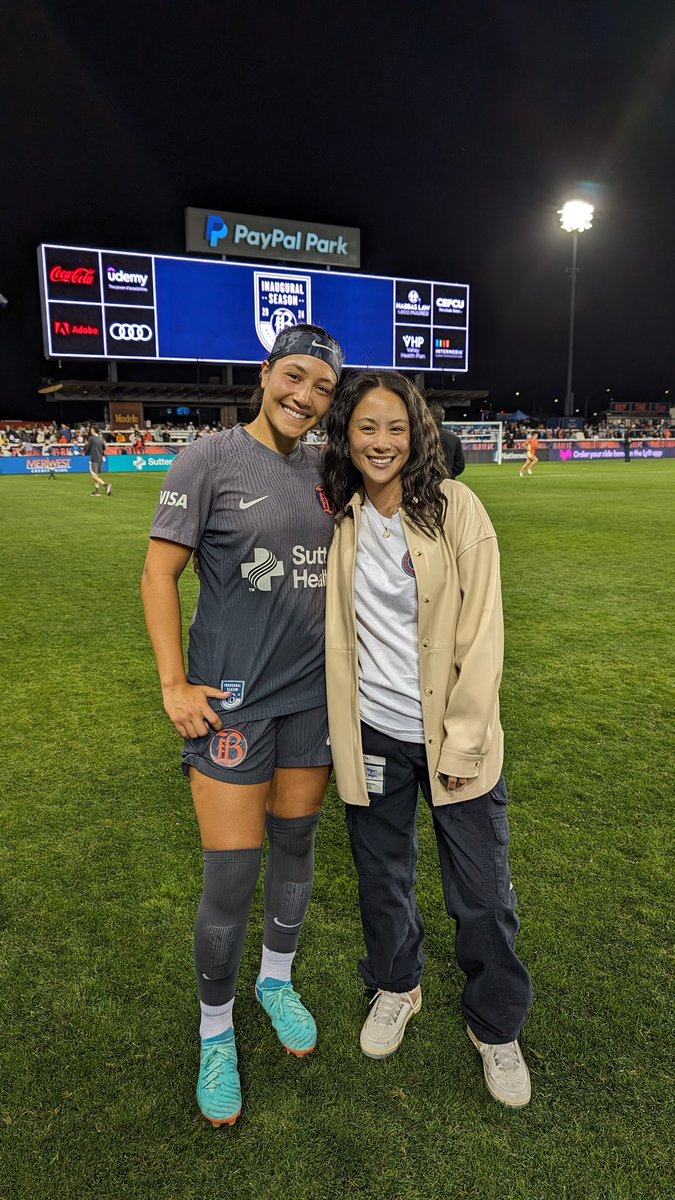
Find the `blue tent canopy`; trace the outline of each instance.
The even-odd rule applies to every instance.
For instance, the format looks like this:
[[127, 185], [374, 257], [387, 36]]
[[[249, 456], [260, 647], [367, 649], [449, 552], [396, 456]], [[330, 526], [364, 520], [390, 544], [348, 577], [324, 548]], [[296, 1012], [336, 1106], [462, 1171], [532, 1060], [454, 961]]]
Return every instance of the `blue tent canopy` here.
[[513, 413], [499, 413], [498, 415], [501, 419], [521, 421], [530, 419], [529, 415], [519, 409]]

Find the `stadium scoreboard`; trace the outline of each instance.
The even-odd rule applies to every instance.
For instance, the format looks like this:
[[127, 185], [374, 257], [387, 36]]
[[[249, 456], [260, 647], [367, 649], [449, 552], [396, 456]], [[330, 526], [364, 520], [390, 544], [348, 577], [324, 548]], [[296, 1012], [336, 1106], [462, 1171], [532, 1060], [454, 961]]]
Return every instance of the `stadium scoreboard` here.
[[358, 274], [331, 270], [313, 270], [47, 244], [38, 247], [39, 274], [45, 355], [49, 358], [124, 359], [252, 364], [266, 357], [281, 329], [304, 322], [322, 325], [346, 348], [346, 367], [465, 372], [468, 368], [469, 288], [468, 284]]

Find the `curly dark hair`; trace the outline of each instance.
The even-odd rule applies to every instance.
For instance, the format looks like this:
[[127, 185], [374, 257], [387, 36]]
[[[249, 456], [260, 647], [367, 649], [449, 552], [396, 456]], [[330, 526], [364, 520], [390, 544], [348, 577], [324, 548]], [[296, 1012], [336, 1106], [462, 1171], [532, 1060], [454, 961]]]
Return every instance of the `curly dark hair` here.
[[447, 470], [437, 427], [419, 390], [406, 376], [394, 371], [367, 371], [352, 374], [338, 390], [327, 417], [327, 445], [322, 466], [326, 498], [334, 505], [338, 522], [344, 517], [346, 506], [355, 490], [362, 486], [362, 475], [352, 464], [349, 448], [349, 423], [354, 410], [370, 391], [377, 388], [387, 389], [401, 398], [407, 409], [410, 425], [410, 455], [402, 474], [403, 496], [401, 507], [410, 523], [434, 537], [442, 530], [447, 501], [440, 488], [441, 481], [447, 477]]
[[[312, 324], [301, 323], [293, 327], [297, 331], [312, 333], [320, 339], [327, 340], [335, 342], [335, 339], [323, 327]], [[254, 415], [259, 412], [262, 404], [264, 390], [261, 381], [261, 376], [259, 376], [259, 381], [249, 401], [247, 406]]]

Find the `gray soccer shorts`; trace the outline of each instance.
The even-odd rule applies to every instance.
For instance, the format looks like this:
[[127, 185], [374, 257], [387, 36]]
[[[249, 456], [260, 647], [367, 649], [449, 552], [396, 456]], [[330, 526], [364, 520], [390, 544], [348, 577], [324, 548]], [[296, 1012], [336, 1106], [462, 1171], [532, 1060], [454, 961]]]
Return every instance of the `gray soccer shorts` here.
[[331, 758], [326, 707], [322, 706], [310, 710], [257, 720], [238, 719], [229, 715], [223, 715], [223, 729], [217, 732], [212, 730], [200, 739], [184, 739], [182, 771], [187, 775], [191, 766], [210, 778], [233, 784], [255, 784], [271, 781], [277, 768], [288, 769], [331, 765]]

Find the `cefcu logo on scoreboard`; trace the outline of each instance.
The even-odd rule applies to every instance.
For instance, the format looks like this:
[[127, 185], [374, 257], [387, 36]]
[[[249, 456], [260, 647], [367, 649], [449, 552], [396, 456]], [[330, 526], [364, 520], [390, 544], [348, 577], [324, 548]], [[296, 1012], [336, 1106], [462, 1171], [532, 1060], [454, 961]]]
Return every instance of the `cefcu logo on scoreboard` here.
[[356, 228], [252, 216], [245, 214], [187, 208], [186, 213], [186, 246], [188, 251], [226, 256], [312, 263], [320, 265], [360, 266], [360, 230]]

